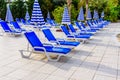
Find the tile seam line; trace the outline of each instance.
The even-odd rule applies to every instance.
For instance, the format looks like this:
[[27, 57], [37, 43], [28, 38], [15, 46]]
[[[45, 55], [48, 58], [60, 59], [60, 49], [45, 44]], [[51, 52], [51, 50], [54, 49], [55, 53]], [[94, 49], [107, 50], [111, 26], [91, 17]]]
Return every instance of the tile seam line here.
[[96, 73], [97, 72], [101, 62], [105, 54], [105, 53], [107, 50], [110, 44], [110, 41], [112, 40], [109, 40], [105, 50], [103, 55], [101, 59], [99, 64], [98, 65], [93, 77], [92, 80], [94, 80]]
[[120, 47], [118, 47], [119, 51], [118, 49], [118, 54], [117, 65], [117, 73], [116, 80], [118, 80], [119, 72], [119, 61], [120, 63], [119, 59], [120, 55], [119, 56], [120, 52]]
[[[97, 44], [96, 44], [94, 48], [89, 52], [89, 54], [82, 62], [78, 67], [80, 67], [84, 62], [94, 49], [96, 48]], [[74, 70], [74, 71], [68, 79], [69, 80], [70, 80], [72, 76], [77, 70], [78, 69]]]

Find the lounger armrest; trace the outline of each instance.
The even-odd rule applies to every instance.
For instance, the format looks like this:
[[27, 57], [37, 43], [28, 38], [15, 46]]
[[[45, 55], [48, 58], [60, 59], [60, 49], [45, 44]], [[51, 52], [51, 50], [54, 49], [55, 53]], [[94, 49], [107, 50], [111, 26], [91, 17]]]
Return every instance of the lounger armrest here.
[[15, 29], [16, 32], [21, 32], [23, 30], [19, 29]]
[[9, 30], [5, 30], [5, 32], [11, 32]]
[[46, 42], [48, 43], [43, 43], [43, 46], [54, 46], [54, 44], [50, 42]]
[[67, 37], [71, 36], [75, 38], [75, 35], [71, 34], [66, 36], [69, 36]]
[[64, 41], [64, 42], [69, 40], [65, 39], [61, 39], [57, 38], [57, 41]]
[[66, 36], [75, 36], [73, 34], [69, 34]]
[[[89, 32], [87, 32], [87, 29], [84, 29], [84, 31], [81, 31], [80, 33], [89, 33]], [[88, 29], [88, 30], [90, 30]]]
[[56, 44], [53, 45], [58, 44], [60, 45], [59, 41], [55, 41], [51, 40], [49, 41]]
[[73, 35], [79, 35], [79, 33], [75, 32], [77, 33], [70, 33]]
[[40, 49], [44, 51], [45, 53], [46, 51], [47, 50], [43, 47], [36, 47], [38, 46], [34, 47], [34, 49], [37, 48], [35, 49]]
[[59, 41], [65, 41], [65, 39], [56, 38], [58, 42]]
[[66, 36], [74, 36], [72, 37], [76, 36], [73, 34], [68, 35]]
[[84, 28], [82, 30], [86, 31], [88, 29]]
[[84, 29], [88, 30], [92, 29], [88, 26]]

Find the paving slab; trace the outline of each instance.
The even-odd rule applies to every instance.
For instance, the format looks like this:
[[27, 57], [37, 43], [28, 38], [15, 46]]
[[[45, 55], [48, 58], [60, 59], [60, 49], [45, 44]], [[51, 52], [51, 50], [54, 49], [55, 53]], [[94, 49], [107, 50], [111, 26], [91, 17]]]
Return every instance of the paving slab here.
[[[85, 44], [81, 44], [75, 48], [70, 52], [68, 56], [64, 57], [60, 57], [62, 58], [57, 62], [48, 61], [44, 53], [37, 54], [33, 54], [29, 59], [23, 58], [21, 57], [20, 50], [24, 50], [27, 49], [28, 42], [27, 41], [23, 35], [19, 37], [9, 36], [8, 35], [0, 36], [0, 80], [57, 80], [55, 79], [60, 80], [120, 80], [120, 43], [117, 39], [116, 36], [119, 32], [120, 34], [120, 23], [111, 23], [106, 28], [99, 31], [89, 40]], [[39, 38], [40, 38], [41, 42], [48, 42], [47, 40], [41, 31], [37, 32], [39, 31], [34, 30]], [[53, 29], [51, 29], [54, 34], [56, 38], [65, 38], [65, 35], [62, 33], [64, 32], [57, 32]]]

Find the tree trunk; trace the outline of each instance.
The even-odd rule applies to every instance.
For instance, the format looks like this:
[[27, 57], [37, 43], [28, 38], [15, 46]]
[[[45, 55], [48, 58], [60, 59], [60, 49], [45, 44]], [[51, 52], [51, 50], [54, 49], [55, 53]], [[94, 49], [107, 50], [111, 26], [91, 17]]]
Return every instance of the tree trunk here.
[[86, 0], [86, 15], [87, 17], [88, 9], [88, 2], [90, 1]]
[[70, 18], [71, 16], [71, 8], [72, 0], [67, 0], [67, 5], [69, 12]]
[[8, 3], [10, 3], [10, 0], [8, 0]]

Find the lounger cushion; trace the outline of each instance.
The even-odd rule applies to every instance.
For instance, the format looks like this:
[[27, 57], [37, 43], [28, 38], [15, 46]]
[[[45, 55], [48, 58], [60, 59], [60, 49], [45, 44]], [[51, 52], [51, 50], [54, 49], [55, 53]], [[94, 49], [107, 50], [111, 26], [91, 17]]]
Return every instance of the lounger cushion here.
[[27, 32], [25, 33], [24, 33], [26, 37], [36, 52], [37, 51], [43, 51], [43, 49], [38, 48], [41, 47], [45, 49], [47, 53], [48, 52], [57, 53], [66, 54], [72, 50], [68, 48], [56, 47], [54, 47], [49, 45], [47, 46], [46, 44], [46, 46], [42, 44], [37, 36], [34, 32]]
[[1, 25], [5, 32], [10, 32], [16, 34], [20, 33], [22, 32], [18, 30], [14, 30], [10, 29], [10, 28], [6, 22], [1, 22]]
[[67, 37], [72, 38], [82, 38], [89, 39], [90, 37], [90, 35], [74, 35], [74, 36], [70, 34], [66, 27], [65, 26], [61, 26], [61, 27], [63, 31], [67, 36]]
[[[47, 38], [49, 41], [57, 41], [55, 37], [53, 36], [52, 32], [48, 29], [44, 29], [42, 30], [44, 34]], [[61, 46], [62, 45], [75, 46], [79, 45], [81, 43], [77, 42], [67, 41], [60, 41], [58, 40]]]
[[[68, 48], [55, 47], [48, 47], [50, 48], [46, 47], [45, 48], [47, 52], [57, 53], [66, 54], [70, 52], [72, 50]], [[44, 51], [38, 48], [35, 48], [36, 51]]]
[[33, 47], [39, 46], [43, 47], [43, 45], [34, 32], [28, 32], [24, 33], [24, 34], [32, 46]]
[[[91, 37], [89, 36], [85, 35], [87, 36], [83, 35], [75, 35], [75, 38], [82, 38], [89, 39]], [[74, 36], [70, 35], [72, 36], [68, 36], [66, 37], [73, 38], [74, 38]]]
[[51, 29], [44, 29], [42, 30], [45, 36], [49, 41], [54, 40], [52, 41], [56, 41], [56, 39], [50, 30]]
[[26, 31], [26, 30], [21, 28], [17, 22], [11, 22], [11, 25], [12, 23], [16, 30], [17, 29], [20, 31]]
[[89, 32], [96, 32], [96, 30], [86, 30]]
[[80, 33], [80, 35], [87, 35], [92, 36], [94, 34], [90, 33]]
[[88, 35], [75, 35], [76, 38], [87, 38], [87, 39], [91, 37]]
[[80, 44], [80, 42], [67, 41], [59, 41], [59, 42], [61, 45], [65, 45], [76, 46]]

